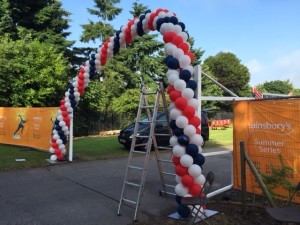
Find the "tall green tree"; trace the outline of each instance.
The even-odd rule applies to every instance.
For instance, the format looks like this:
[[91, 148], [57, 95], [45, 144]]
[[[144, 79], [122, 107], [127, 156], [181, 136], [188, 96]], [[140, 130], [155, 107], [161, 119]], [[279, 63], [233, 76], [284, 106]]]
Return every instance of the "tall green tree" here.
[[263, 83], [262, 86], [265, 91], [269, 93], [280, 94], [288, 94], [293, 91], [293, 84], [288, 80], [283, 81], [279, 80], [273, 80], [275, 81], [271, 81]]
[[116, 4], [121, 2], [119, 1], [121, 0], [94, 0], [95, 3], [94, 8], [89, 8], [87, 9], [90, 14], [96, 16], [100, 20], [95, 22], [91, 20], [90, 19], [88, 24], [81, 25], [83, 29], [83, 33], [80, 38], [80, 40], [84, 42], [88, 42], [91, 40], [95, 42], [97, 38], [98, 39], [102, 42], [103, 42], [109, 37], [113, 35], [115, 31], [113, 26], [109, 23], [113, 20], [122, 12], [122, 8], [117, 7]]
[[7, 37], [0, 37], [0, 82], [2, 94], [0, 91], [0, 105], [8, 107], [31, 107], [58, 106], [60, 99], [56, 96], [63, 96], [66, 89], [66, 85], [68, 80], [68, 72], [70, 65], [61, 52], [53, 45], [49, 43], [42, 43], [37, 40], [33, 39], [29, 36], [24, 36], [23, 40], [18, 40], [14, 41]]
[[[204, 65], [208, 73], [214, 76], [217, 81], [230, 90], [239, 96], [244, 97], [251, 96], [251, 89], [249, 83], [250, 79], [250, 75], [249, 71], [247, 67], [241, 64], [241, 61], [233, 53], [227, 52], [221, 52], [216, 55], [208, 57], [204, 62]], [[231, 105], [224, 103], [217, 104], [222, 108], [226, 110], [231, 110]], [[229, 94], [223, 91], [222, 95], [229, 96]]]
[[17, 29], [12, 17], [12, 9], [11, 9], [9, 0], [1, 0], [0, 9], [0, 36], [8, 35], [10, 37], [15, 39], [17, 35]]

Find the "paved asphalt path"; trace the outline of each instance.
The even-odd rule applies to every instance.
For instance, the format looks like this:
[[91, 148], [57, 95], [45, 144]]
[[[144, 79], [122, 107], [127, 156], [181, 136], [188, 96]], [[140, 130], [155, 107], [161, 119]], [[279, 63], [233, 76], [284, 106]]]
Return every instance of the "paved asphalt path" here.
[[[81, 162], [76, 162], [52, 165], [42, 168], [24, 169], [6, 172], [0, 172], [0, 225], [124, 225], [133, 223], [134, 214], [134, 210], [133, 206], [123, 205], [121, 209], [121, 217], [117, 215], [118, 208], [128, 157], [123, 158], [119, 158]], [[175, 212], [177, 208], [177, 204], [173, 196], [162, 196], [158, 193], [161, 190], [158, 169], [155, 156], [152, 155], [146, 179], [145, 186], [138, 213], [137, 219], [142, 220], [148, 218], [159, 216], [167, 216]], [[215, 173], [216, 179], [212, 188], [217, 189], [230, 184], [232, 154], [224, 155], [206, 157], [206, 161], [204, 167], [204, 173], [211, 170]], [[232, 150], [232, 146], [227, 148], [211, 149], [206, 149], [209, 151]]]

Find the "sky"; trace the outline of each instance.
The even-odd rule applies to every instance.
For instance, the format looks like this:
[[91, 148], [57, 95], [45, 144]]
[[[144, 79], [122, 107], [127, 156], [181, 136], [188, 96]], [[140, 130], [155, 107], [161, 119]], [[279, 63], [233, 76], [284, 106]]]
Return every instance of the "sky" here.
[[[180, 21], [184, 23], [188, 32], [195, 40], [195, 47], [200, 48], [205, 51], [202, 60], [210, 56], [214, 56], [220, 52], [230, 52], [234, 54], [241, 60], [241, 64], [247, 66], [251, 74], [250, 85], [254, 86], [256, 85], [275, 80], [289, 81], [293, 84], [294, 88], [300, 88], [300, 0], [140, 0], [138, 1], [153, 11], [159, 8], [167, 9], [177, 15]], [[80, 25], [87, 24], [89, 20], [97, 22], [97, 18], [93, 17], [87, 12], [86, 8], [94, 8], [94, 0], [61, 0], [63, 8], [71, 13], [70, 19], [72, 20], [69, 31], [71, 34], [68, 38], [71, 40], [77, 40], [75, 46], [99, 47], [101, 43], [81, 43], [79, 40], [82, 33], [82, 29]], [[128, 20], [133, 18], [129, 12], [132, 7], [133, 0], [122, 0], [117, 6], [123, 9], [122, 13], [111, 23], [118, 31], [122, 25], [126, 25]]]

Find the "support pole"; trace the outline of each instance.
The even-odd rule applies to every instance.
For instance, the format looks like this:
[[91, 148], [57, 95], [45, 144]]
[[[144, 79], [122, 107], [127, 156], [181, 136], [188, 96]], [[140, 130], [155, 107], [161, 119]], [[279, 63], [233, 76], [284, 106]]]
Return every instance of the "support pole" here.
[[242, 210], [244, 214], [246, 210], [246, 173], [245, 156], [245, 144], [242, 140], [242, 142], [240, 142], [240, 155], [241, 173], [241, 187], [242, 193], [241, 191], [242, 205]]
[[240, 149], [241, 169], [241, 174], [242, 194], [242, 206], [244, 211], [246, 207], [246, 174], [245, 163], [246, 161], [251, 171], [259, 185], [268, 201], [271, 207], [275, 207], [276, 206], [269, 192], [257, 170], [245, 150], [245, 144], [244, 142], [240, 142]]
[[72, 162], [73, 160], [73, 113], [72, 111], [72, 115], [70, 119], [70, 125], [69, 140], [69, 162]]

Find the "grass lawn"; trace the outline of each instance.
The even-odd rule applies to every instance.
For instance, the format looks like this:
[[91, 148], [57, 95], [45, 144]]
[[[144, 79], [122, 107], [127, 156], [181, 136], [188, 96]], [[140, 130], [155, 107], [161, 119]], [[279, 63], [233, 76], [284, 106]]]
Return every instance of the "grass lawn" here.
[[[78, 157], [81, 160], [90, 160], [107, 158], [114, 157], [120, 157], [127, 156], [128, 152], [123, 146], [119, 144], [116, 136], [101, 137], [97, 136], [98, 137], [90, 137], [78, 138], [74, 139], [73, 145], [74, 149], [74, 158]], [[49, 163], [45, 160], [50, 158], [50, 153], [46, 151], [35, 150], [27, 147], [16, 146], [6, 145], [0, 144], [0, 171], [4, 171], [8, 170], [25, 168], [36, 167], [40, 167], [49, 165]], [[227, 146], [232, 145], [233, 141], [232, 137], [233, 135], [233, 128], [228, 128], [225, 130], [210, 130], [210, 140], [205, 143], [205, 148], [211, 148], [221, 146]], [[25, 161], [16, 161], [16, 159], [25, 159]]]

